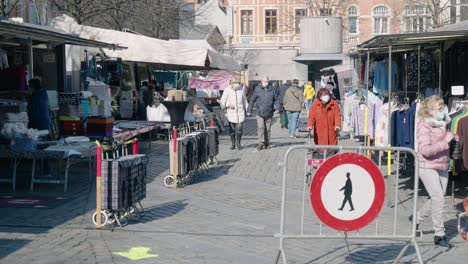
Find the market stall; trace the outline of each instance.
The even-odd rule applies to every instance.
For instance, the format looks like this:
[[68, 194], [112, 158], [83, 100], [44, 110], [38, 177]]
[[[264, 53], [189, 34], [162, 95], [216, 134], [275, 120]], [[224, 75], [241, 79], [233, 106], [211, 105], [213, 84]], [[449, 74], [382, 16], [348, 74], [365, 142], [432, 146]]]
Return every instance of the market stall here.
[[[90, 163], [93, 155], [92, 147], [93, 143], [76, 142], [68, 145], [66, 141], [58, 142], [51, 142], [50, 139], [56, 139], [61, 135], [57, 135], [58, 129], [55, 125], [58, 121], [53, 118], [58, 117], [60, 97], [65, 93], [65, 45], [80, 45], [101, 48], [119, 49], [124, 48], [117, 45], [81, 38], [44, 27], [5, 20], [0, 20], [0, 33], [5, 40], [0, 43], [1, 56], [0, 77], [0, 105], [2, 112], [0, 116], [0, 158], [12, 160], [12, 176], [0, 181], [13, 184], [11, 189], [15, 190], [17, 169], [20, 161], [31, 160], [32, 166], [30, 187], [32, 191], [35, 183], [53, 183], [64, 184], [64, 190], [67, 190], [68, 171], [74, 160], [79, 159], [86, 159]], [[65, 163], [65, 175], [59, 172], [57, 177], [36, 178], [36, 161], [52, 160]], [[40, 103], [49, 101], [51, 105], [45, 104], [45, 109], [39, 105], [30, 103], [40, 94]], [[33, 84], [35, 89], [32, 95], [30, 89]], [[27, 83], [34, 80], [31, 84]]]

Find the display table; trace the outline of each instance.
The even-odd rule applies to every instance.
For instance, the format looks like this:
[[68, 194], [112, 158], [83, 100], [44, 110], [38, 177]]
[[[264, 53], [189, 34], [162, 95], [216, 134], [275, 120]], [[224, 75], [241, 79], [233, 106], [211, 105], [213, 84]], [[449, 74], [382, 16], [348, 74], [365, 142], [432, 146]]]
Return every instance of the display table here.
[[[113, 137], [116, 142], [121, 143], [139, 135], [149, 132], [153, 130], [159, 129], [164, 127], [164, 124], [160, 122], [137, 121], [130, 121], [123, 120], [117, 121], [114, 125], [114, 127], [122, 131], [119, 133], [114, 133]], [[151, 139], [151, 132], [150, 137]]]
[[[30, 190], [34, 191], [34, 183], [64, 184], [64, 192], [67, 191], [69, 168], [76, 162], [84, 159], [88, 159], [90, 177], [92, 177], [92, 158], [96, 155], [95, 151], [96, 145], [91, 142], [82, 142], [78, 143], [74, 143], [66, 145], [54, 145], [42, 150], [28, 151], [6, 150], [0, 151], [0, 158], [12, 159], [13, 163], [13, 171], [11, 179], [0, 179], [0, 182], [4, 182], [11, 183], [13, 191], [16, 189], [16, 180], [17, 168], [22, 160], [32, 160], [32, 168], [31, 175]], [[57, 178], [44, 179], [44, 178], [35, 178], [36, 164], [37, 160], [41, 161], [48, 160], [57, 160], [60, 166], [61, 162], [65, 161], [65, 172], [62, 178], [60, 170]]]

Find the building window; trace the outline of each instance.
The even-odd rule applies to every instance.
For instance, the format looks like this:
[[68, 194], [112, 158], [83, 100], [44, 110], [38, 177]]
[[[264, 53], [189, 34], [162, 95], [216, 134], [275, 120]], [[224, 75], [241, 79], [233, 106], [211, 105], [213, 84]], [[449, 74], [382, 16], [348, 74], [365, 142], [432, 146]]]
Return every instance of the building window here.
[[357, 8], [354, 6], [352, 6], [348, 8], [348, 29], [349, 33], [355, 33], [359, 32], [357, 30], [358, 17]]
[[270, 9], [266, 9], [268, 10], [265, 10], [265, 33], [268, 34], [276, 34], [277, 32], [277, 10]]
[[298, 34], [300, 33], [300, 18], [307, 15], [307, 9], [296, 9], [295, 12], [295, 33]]
[[320, 8], [319, 11], [319, 15], [322, 16], [331, 16], [333, 11], [333, 9], [331, 8]]
[[373, 9], [373, 16], [374, 26], [373, 33], [376, 34], [385, 34], [389, 32], [389, 15], [388, 8], [384, 6], [378, 6]]
[[253, 33], [253, 19], [252, 10], [241, 10], [241, 34], [244, 35], [252, 35]]
[[406, 7], [404, 16], [405, 30], [407, 32], [423, 32], [427, 31], [431, 29], [431, 14], [430, 10], [427, 6], [419, 5], [410, 7]]

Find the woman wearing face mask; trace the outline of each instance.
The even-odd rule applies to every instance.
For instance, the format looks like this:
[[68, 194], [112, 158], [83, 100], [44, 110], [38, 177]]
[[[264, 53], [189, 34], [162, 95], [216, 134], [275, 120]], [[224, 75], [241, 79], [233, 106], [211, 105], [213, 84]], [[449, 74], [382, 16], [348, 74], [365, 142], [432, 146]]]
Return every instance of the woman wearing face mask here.
[[331, 99], [330, 92], [325, 88], [321, 88], [317, 94], [317, 99], [313, 102], [309, 112], [307, 127], [309, 130], [314, 129], [314, 140], [315, 144], [320, 145], [337, 145], [338, 141], [337, 134], [341, 127], [341, 113], [337, 102]]
[[223, 94], [220, 100], [220, 104], [223, 109], [226, 109], [226, 116], [229, 122], [230, 135], [232, 143], [231, 149], [233, 150], [237, 147], [240, 151], [242, 148], [241, 144], [242, 130], [242, 126], [245, 119], [247, 104], [246, 97], [244, 93], [243, 88], [238, 79], [232, 78], [229, 86], [225, 89]]
[[443, 99], [437, 96], [432, 96], [427, 98], [422, 102], [421, 107], [417, 113], [420, 118], [417, 128], [417, 140], [418, 144], [417, 151], [419, 162], [419, 176], [423, 183], [428, 193], [430, 198], [419, 210], [417, 214], [417, 229], [419, 229], [419, 223], [432, 214], [433, 227], [435, 234], [434, 241], [435, 245], [452, 247], [445, 238], [444, 217], [444, 208], [445, 196], [448, 179], [449, 155], [449, 144], [455, 138], [451, 132], [447, 132], [447, 124], [450, 123], [450, 118], [445, 114]]

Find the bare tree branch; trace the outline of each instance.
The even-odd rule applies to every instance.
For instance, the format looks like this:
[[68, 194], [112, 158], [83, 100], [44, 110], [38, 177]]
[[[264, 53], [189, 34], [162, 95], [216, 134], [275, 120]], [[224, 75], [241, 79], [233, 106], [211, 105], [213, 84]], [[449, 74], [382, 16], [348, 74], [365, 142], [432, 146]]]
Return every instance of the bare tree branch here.
[[10, 16], [12, 11], [16, 8], [19, 2], [19, 0], [0, 0], [0, 16], [7, 17], [9, 17]]

